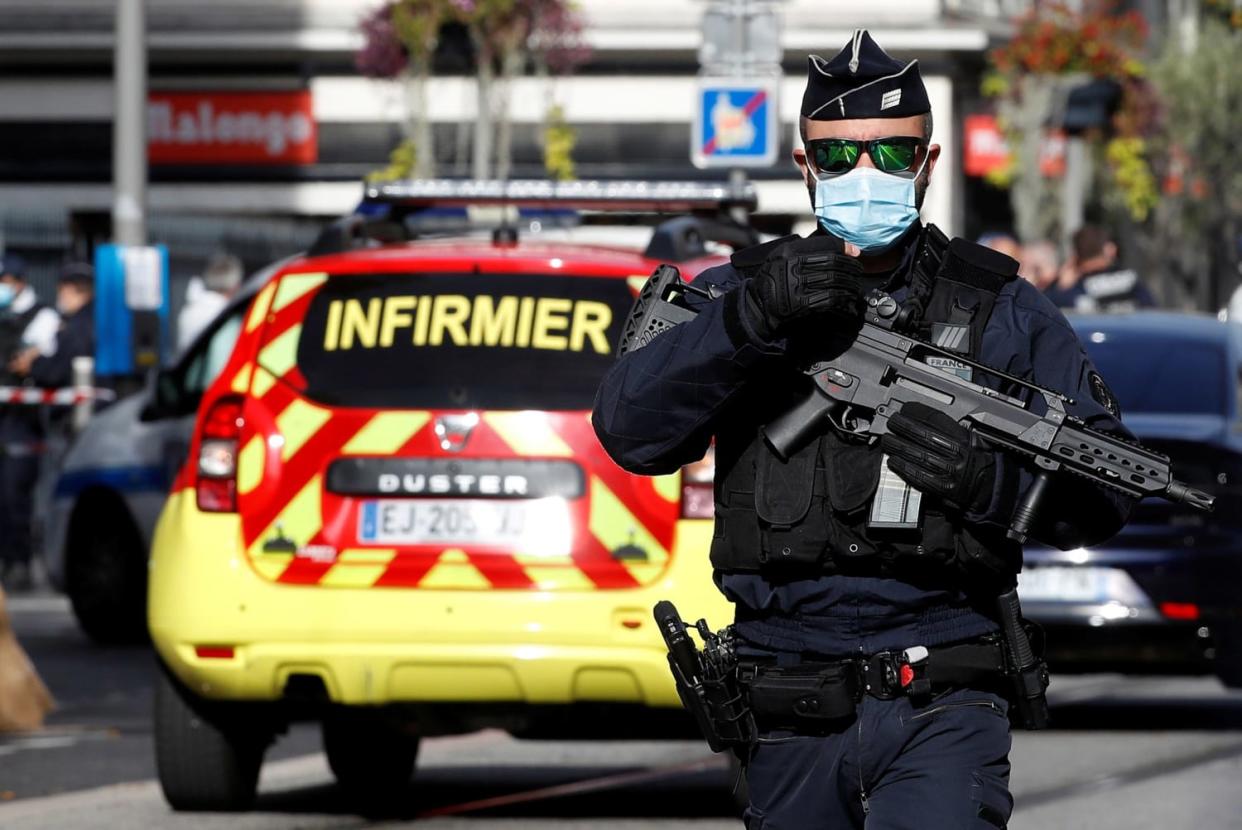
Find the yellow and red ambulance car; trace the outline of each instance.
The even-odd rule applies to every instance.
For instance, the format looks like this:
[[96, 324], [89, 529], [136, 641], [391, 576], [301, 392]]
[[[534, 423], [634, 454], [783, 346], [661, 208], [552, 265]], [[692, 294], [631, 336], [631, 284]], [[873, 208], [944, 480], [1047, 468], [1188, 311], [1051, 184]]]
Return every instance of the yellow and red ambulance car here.
[[[307, 712], [322, 720], [328, 759], [340, 783], [373, 794], [403, 788], [413, 769], [419, 737], [497, 725], [529, 729], [538, 714], [619, 707], [638, 712], [679, 705], [650, 609], [658, 599], [673, 598], [690, 614], [724, 621], [731, 612], [712, 584], [707, 554], [711, 531], [711, 458], [676, 475], [649, 479], [618, 469], [598, 445], [588, 418], [596, 386], [611, 362], [632, 300], [658, 262], [637, 250], [507, 239], [503, 235], [366, 246], [289, 261], [256, 294], [227, 365], [202, 399], [187, 461], [158, 522], [150, 562], [149, 625], [163, 670], [157, 691], [156, 742], [160, 778], [170, 804], [181, 809], [239, 808], [250, 802], [265, 747], [286, 722]], [[724, 258], [705, 254], [678, 264], [690, 276]]]

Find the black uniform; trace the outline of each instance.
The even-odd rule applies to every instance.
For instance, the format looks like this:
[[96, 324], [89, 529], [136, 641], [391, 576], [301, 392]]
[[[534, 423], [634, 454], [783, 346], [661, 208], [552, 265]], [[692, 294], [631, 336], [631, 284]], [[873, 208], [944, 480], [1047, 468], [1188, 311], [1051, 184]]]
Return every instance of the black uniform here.
[[[32, 491], [38, 476], [39, 461], [44, 435], [40, 409], [31, 405], [0, 405], [0, 565], [29, 563], [31, 555], [31, 529]], [[0, 385], [9, 386], [31, 385], [33, 381], [15, 375], [7, 370], [8, 363], [24, 348], [23, 335], [34, 319], [48, 307], [36, 302], [20, 313], [7, 310], [0, 313]]]

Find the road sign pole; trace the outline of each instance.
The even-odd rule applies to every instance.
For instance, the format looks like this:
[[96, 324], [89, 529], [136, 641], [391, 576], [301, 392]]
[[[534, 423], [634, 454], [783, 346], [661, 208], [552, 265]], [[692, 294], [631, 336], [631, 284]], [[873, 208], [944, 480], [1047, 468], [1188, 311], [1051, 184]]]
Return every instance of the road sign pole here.
[[[748, 183], [748, 177], [745, 168], [735, 167], [730, 170], [729, 181], [732, 193], [743, 193]], [[730, 209], [730, 216], [740, 224], [747, 224], [749, 215], [747, 208], [741, 205], [736, 205]]]
[[780, 86], [782, 50], [777, 0], [709, 0], [703, 16], [703, 43], [699, 51], [700, 77], [691, 145], [692, 160], [697, 167], [727, 169], [732, 187], [744, 184], [747, 178], [744, 168], [769, 167], [776, 162], [782, 135], [779, 126], [777, 98]]

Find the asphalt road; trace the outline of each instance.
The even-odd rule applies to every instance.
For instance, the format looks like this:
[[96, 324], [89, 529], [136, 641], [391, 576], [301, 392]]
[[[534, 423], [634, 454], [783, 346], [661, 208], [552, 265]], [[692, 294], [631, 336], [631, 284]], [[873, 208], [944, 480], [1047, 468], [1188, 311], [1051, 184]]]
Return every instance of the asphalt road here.
[[[314, 727], [295, 727], [267, 756], [256, 811], [243, 815], [177, 815], [165, 806], [154, 778], [150, 720], [153, 662], [146, 648], [98, 649], [78, 634], [64, 602], [52, 596], [10, 599], [15, 628], [60, 704], [43, 733], [0, 737], [0, 827], [24, 830], [39, 828], [311, 828], [390, 827], [412, 823], [431, 828], [740, 828], [731, 803], [731, 777], [723, 761], [695, 742], [529, 742], [493, 732], [426, 741], [402, 820], [362, 816], [335, 791]], [[1058, 677], [1052, 691], [1056, 730], [1015, 735], [1013, 788], [1018, 805], [1010, 830], [1043, 828], [1109, 830], [1242, 829], [1242, 694], [1225, 692], [1213, 678]]]

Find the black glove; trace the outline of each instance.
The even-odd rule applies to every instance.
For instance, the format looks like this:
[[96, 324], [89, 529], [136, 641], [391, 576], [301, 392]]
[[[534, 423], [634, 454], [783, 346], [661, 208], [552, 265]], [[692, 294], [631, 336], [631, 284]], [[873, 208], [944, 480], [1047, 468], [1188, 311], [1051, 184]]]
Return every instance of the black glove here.
[[744, 305], [749, 319], [759, 337], [769, 341], [785, 334], [796, 324], [825, 316], [837, 318], [837, 322], [858, 324], [862, 320], [865, 308], [861, 285], [862, 267], [858, 260], [842, 253], [842, 243], [836, 238], [817, 236], [786, 244], [776, 249], [761, 266], [758, 274], [745, 284]]
[[994, 452], [974, 431], [961, 425], [945, 414], [921, 403], [909, 402], [888, 419], [889, 432], [881, 437], [880, 446], [889, 456], [889, 467], [908, 483], [925, 494], [939, 499], [955, 511], [982, 513], [990, 505], [997, 474]]

